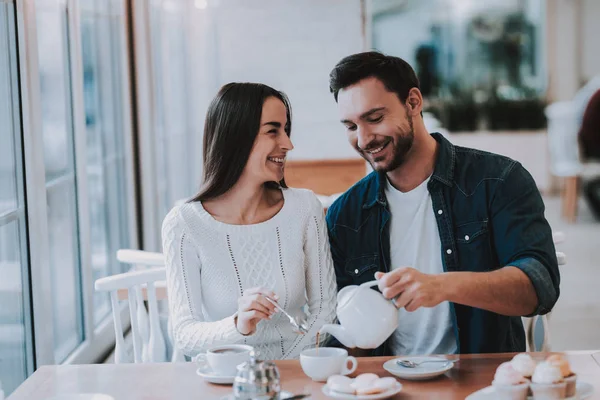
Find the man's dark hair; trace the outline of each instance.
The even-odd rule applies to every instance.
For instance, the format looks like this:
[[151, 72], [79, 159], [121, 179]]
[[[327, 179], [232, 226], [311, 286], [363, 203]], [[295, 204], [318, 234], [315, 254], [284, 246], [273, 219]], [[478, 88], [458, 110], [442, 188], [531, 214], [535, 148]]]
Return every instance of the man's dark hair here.
[[403, 104], [408, 97], [409, 91], [413, 88], [419, 88], [419, 81], [413, 69], [407, 62], [400, 58], [386, 55], [379, 52], [372, 51], [368, 52], [359, 53], [348, 56], [339, 61], [330, 74], [330, 89], [337, 103], [339, 91], [360, 81], [366, 78], [374, 77], [380, 80], [384, 85], [388, 91], [395, 93]]

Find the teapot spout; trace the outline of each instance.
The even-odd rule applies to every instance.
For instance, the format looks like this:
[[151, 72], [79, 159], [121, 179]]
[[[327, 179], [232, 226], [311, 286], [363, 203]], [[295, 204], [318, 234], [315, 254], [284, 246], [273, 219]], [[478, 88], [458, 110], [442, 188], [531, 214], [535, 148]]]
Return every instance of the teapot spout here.
[[347, 329], [340, 325], [334, 324], [326, 324], [318, 331], [322, 334], [324, 333], [328, 333], [338, 339], [341, 344], [348, 348], [352, 348], [356, 347], [355, 341], [350, 333]]

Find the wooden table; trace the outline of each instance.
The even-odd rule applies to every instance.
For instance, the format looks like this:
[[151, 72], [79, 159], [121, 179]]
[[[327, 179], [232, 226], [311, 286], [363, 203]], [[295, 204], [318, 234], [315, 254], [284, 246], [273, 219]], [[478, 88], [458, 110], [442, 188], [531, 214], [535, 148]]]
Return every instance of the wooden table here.
[[[111, 395], [117, 400], [180, 400], [217, 399], [232, 392], [231, 387], [213, 385], [205, 382], [195, 374], [195, 367], [192, 363], [121, 364], [51, 366], [44, 366], [37, 371], [9, 397], [9, 400], [42, 400], [52, 395], [67, 393], [101, 392]], [[441, 378], [424, 382], [401, 381], [404, 386], [402, 392], [393, 398], [400, 399], [430, 398], [435, 399], [463, 399], [469, 394], [490, 384], [496, 367], [502, 362], [510, 359], [513, 354], [494, 354], [492, 355], [461, 355], [454, 368]], [[283, 388], [296, 394], [310, 392], [313, 399], [326, 399], [321, 390], [322, 384], [313, 382], [303, 374], [298, 361], [278, 361]], [[593, 352], [568, 352], [568, 357], [573, 369], [578, 375], [580, 380], [590, 383], [595, 387], [592, 399], [600, 399], [600, 366], [592, 356]], [[389, 357], [361, 358], [356, 373], [373, 372], [383, 376], [390, 376], [381, 366]], [[543, 353], [535, 353], [534, 358], [544, 357]]]

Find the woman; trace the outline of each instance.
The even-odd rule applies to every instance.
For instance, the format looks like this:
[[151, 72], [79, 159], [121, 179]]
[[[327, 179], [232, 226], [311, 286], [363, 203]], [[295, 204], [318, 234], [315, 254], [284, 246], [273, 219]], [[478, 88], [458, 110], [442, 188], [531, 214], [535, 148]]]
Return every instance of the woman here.
[[[287, 152], [294, 148], [290, 140], [291, 112], [288, 100], [284, 94], [265, 85], [252, 83], [231, 83], [223, 86], [208, 108], [204, 132], [204, 172], [202, 189], [194, 199], [173, 209], [164, 220], [162, 232], [166, 262], [170, 312], [176, 345], [191, 357], [214, 345], [243, 343], [255, 346], [264, 359], [297, 358], [302, 349], [315, 345], [317, 332], [323, 324], [332, 322], [335, 317], [336, 287], [322, 206], [314, 194], [307, 190], [287, 188], [284, 179], [284, 169]], [[308, 305], [308, 333], [303, 335], [295, 333], [289, 321], [268, 299], [275, 301], [291, 315], [301, 316], [303, 306]]]

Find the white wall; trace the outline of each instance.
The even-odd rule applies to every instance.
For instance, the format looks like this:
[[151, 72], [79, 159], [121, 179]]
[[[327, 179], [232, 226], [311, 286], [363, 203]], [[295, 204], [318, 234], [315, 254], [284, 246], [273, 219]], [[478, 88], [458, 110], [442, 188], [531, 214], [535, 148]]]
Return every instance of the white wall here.
[[600, 0], [582, 0], [581, 9], [581, 34], [582, 40], [581, 69], [582, 79], [586, 81], [599, 74], [600, 74], [600, 44], [597, 42], [600, 37]]
[[328, 89], [328, 75], [336, 63], [345, 56], [362, 51], [361, 16], [360, 0], [307, 0], [299, 1], [263, 0], [227, 0], [206, 8], [194, 11], [194, 20], [197, 24], [193, 41], [197, 49], [198, 58], [194, 64], [201, 78], [197, 91], [203, 92], [197, 99], [199, 112], [204, 114], [209, 101], [221, 85], [233, 81], [248, 81], [261, 82], [283, 91], [289, 96], [293, 111], [293, 125], [292, 140], [296, 149], [290, 153], [290, 159], [312, 159], [356, 157], [356, 153], [347, 142], [342, 126], [338, 120], [336, 104]]
[[578, 48], [577, 43], [579, 36], [577, 25], [579, 2], [566, 0], [547, 0], [547, 20], [546, 31], [548, 54], [548, 99], [552, 101], [567, 100], [571, 99], [579, 87], [579, 60], [577, 56]]
[[548, 0], [547, 28], [548, 46], [549, 86], [548, 96], [551, 101], [570, 100], [580, 87], [587, 81], [600, 73], [600, 54], [598, 40], [600, 36], [600, 0]]

